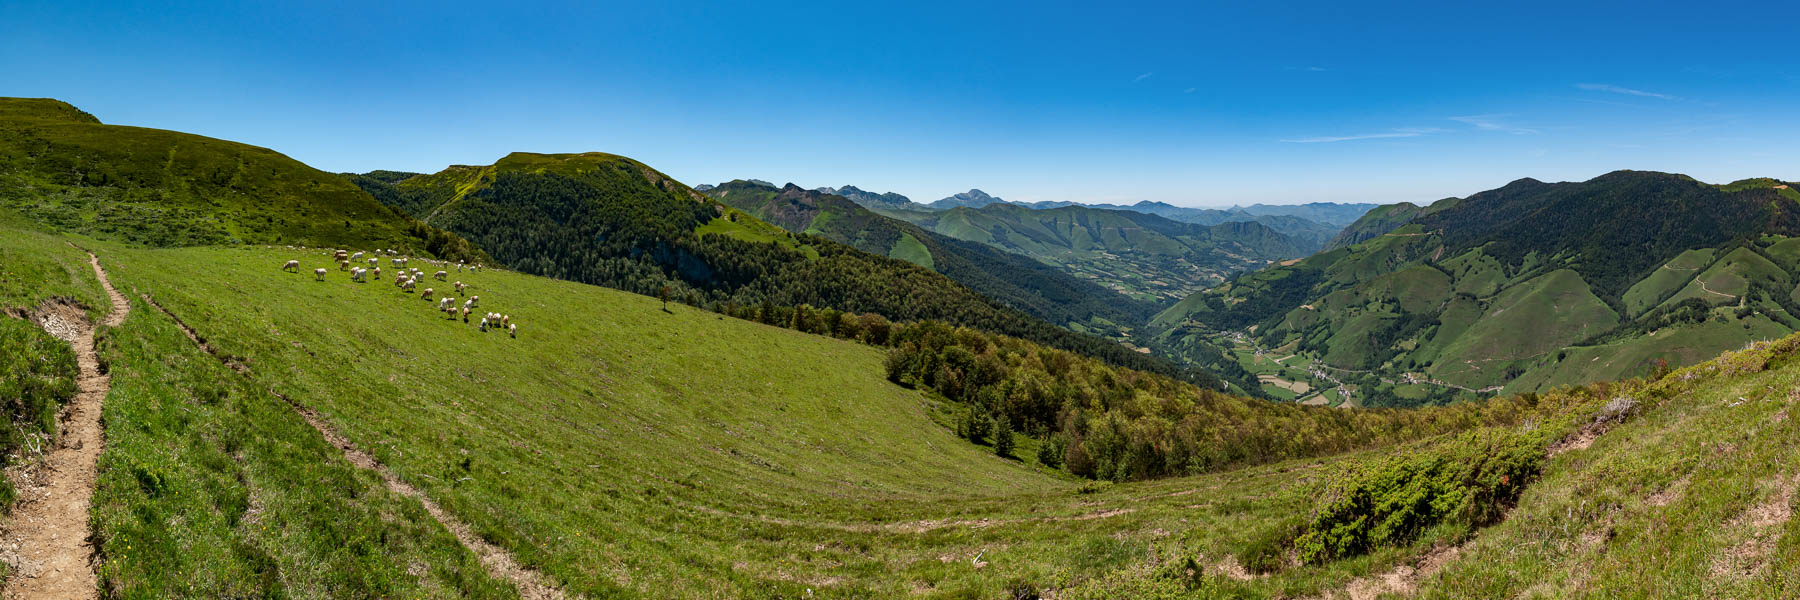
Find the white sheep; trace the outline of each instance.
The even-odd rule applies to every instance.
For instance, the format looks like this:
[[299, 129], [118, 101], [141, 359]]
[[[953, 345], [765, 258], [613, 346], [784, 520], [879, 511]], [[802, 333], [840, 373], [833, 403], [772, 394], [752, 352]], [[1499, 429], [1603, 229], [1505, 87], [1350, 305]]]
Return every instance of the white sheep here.
[[510, 319], [508, 315], [500, 315], [500, 322], [502, 326], [506, 326], [510, 324]]
[[517, 329], [516, 324], [508, 324], [508, 331], [511, 338], [516, 338]]
[[371, 257], [367, 259], [367, 263], [372, 267], [376, 267], [379, 263], [379, 259], [375, 257]]
[[471, 310], [466, 306], [461, 309], [461, 313], [464, 323], [469, 323], [469, 317]]
[[316, 281], [323, 281], [325, 276], [328, 272], [328, 269], [322, 268], [316, 268], [314, 272]]
[[442, 297], [439, 302], [439, 309], [448, 309], [454, 307], [454, 300], [449, 297]]
[[447, 280], [447, 272], [443, 270], [438, 270], [434, 275], [435, 279], [442, 281]]
[[489, 320], [484, 316], [480, 321], [478, 326], [480, 331], [484, 332], [488, 330], [489, 324]]
[[363, 257], [365, 253], [361, 251], [358, 251], [350, 256], [349, 260], [355, 261], [359, 260]]
[[422, 292], [420, 298], [426, 300], [430, 300], [433, 294], [434, 290], [431, 288], [425, 288]]
[[351, 280], [354, 282], [363, 282], [366, 270], [360, 267], [358, 267], [351, 270]]
[[470, 297], [468, 306], [472, 307], [479, 307], [479, 295], [474, 295]]
[[457, 272], [460, 272], [459, 273], [463, 272], [465, 267], [464, 263], [460, 262], [457, 265]]
[[286, 272], [292, 272], [296, 273], [301, 263], [297, 260], [289, 260], [283, 265], [282, 270]]
[[454, 284], [454, 289], [458, 296], [463, 295], [464, 290], [466, 286], [461, 282], [457, 280]]

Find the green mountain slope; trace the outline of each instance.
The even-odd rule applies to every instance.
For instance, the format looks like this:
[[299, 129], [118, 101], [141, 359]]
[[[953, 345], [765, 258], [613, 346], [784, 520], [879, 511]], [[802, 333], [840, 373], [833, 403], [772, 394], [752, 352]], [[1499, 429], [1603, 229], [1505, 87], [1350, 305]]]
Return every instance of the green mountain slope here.
[[[1152, 320], [1162, 351], [1193, 354], [1217, 369], [1220, 355], [1254, 365], [1263, 355], [1290, 357], [1263, 372], [1278, 381], [1334, 390], [1364, 405], [1438, 402], [1500, 390], [1520, 392], [1644, 373], [1659, 363], [1688, 364], [1752, 341], [1779, 336], [1800, 327], [1800, 307], [1793, 294], [1800, 269], [1796, 221], [1800, 200], [1775, 181], [1709, 185], [1679, 175], [1618, 171], [1586, 182], [1547, 184], [1527, 179], [1467, 198], [1443, 200], [1417, 212], [1406, 225], [1289, 265], [1245, 275], [1217, 289], [1193, 295]], [[1376, 210], [1350, 230], [1372, 234], [1412, 208]]]
[[356, 186], [268, 149], [178, 132], [105, 124], [66, 103], [45, 99], [2, 98], [0, 106], [0, 206], [8, 206], [36, 220], [64, 230], [158, 246], [228, 243], [256, 243], [396, 249], [460, 260], [485, 261], [486, 257], [461, 239], [422, 224], [376, 201]]
[[1232, 222], [1211, 226], [1194, 225], [1136, 212], [1071, 206], [1041, 210], [997, 202], [980, 208], [958, 208], [932, 213], [902, 213], [903, 217], [942, 235], [977, 242], [1028, 256], [1135, 297], [1160, 302], [1174, 301], [1217, 283], [1235, 271], [1259, 268], [1275, 261], [1303, 256], [1317, 248], [1254, 222]]
[[844, 197], [790, 186], [780, 189], [740, 180], [715, 186], [704, 193], [732, 207], [793, 232], [822, 236], [868, 252], [911, 262], [943, 274], [977, 292], [1044, 320], [1069, 327], [1109, 335], [1126, 334], [1143, 323], [1158, 309], [1154, 305], [1129, 298], [1035, 260], [989, 247], [936, 234], [913, 224], [880, 215]]
[[[480, 333], [387, 286], [277, 273], [272, 267], [294, 256], [312, 265], [326, 256], [258, 246], [146, 250], [103, 241], [94, 246], [117, 286], [136, 290], [125, 324], [104, 330], [99, 350], [115, 386], [104, 407], [108, 442], [94, 503], [94, 561], [105, 589], [125, 596], [514, 598], [521, 595], [422, 507], [343, 455], [334, 443], [351, 445], [570, 597], [1047, 597], [1067, 598], [1330, 597], [1386, 593], [1431, 598], [1626, 596], [1790, 598], [1800, 587], [1790, 574], [1800, 567], [1800, 459], [1791, 449], [1799, 430], [1800, 335], [1646, 381], [1599, 384], [1494, 402], [1421, 410], [1342, 411], [1218, 398], [1141, 374], [1092, 372], [1090, 364], [1008, 347], [975, 356], [1043, 366], [1044, 385], [1114, 379], [1087, 393], [1116, 410], [1081, 424], [1085, 445], [1126, 463], [1182, 449], [1243, 453], [1252, 466], [1192, 476], [1110, 484], [1071, 479], [1041, 465], [1040, 439], [1023, 435], [1012, 459], [955, 438], [945, 398], [890, 383], [879, 348], [719, 316], [630, 294], [499, 270], [464, 274], [490, 307], [522, 324], [519, 338]], [[70, 281], [87, 259], [54, 235], [17, 235], [0, 220], [0, 253], [42, 267], [0, 299], [12, 303], [94, 287], [92, 280]], [[1301, 436], [1360, 450], [1254, 465], [1293, 452]], [[978, 338], [954, 334], [942, 355], [953, 358]], [[293, 405], [343, 438], [328, 443]], [[215, 355], [184, 335], [185, 322]]]
[[1102, 338], [1068, 331], [982, 295], [938, 273], [900, 259], [874, 255], [819, 236], [791, 233], [705, 196], [635, 160], [605, 153], [565, 154], [514, 153], [489, 166], [454, 166], [438, 173], [414, 176], [391, 184], [376, 175], [350, 178], [373, 194], [431, 224], [467, 237], [508, 267], [524, 272], [658, 296], [666, 289], [674, 300], [726, 310], [730, 306], [780, 308], [807, 306], [881, 315], [896, 321], [933, 319], [1025, 338], [1125, 365], [1210, 382], [1209, 374], [1179, 370], [1167, 361], [1131, 350]]
[[1328, 242], [1323, 248], [1329, 250], [1354, 245], [1385, 234], [1409, 222], [1425, 209], [1411, 203], [1402, 202], [1397, 204], [1383, 205], [1375, 207], [1347, 226]]

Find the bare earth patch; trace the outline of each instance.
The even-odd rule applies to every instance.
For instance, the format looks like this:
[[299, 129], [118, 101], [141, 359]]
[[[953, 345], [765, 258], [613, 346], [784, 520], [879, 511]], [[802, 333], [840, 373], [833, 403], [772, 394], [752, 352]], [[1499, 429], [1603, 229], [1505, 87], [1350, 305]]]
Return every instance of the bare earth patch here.
[[[94, 347], [94, 326], [80, 308], [69, 302], [52, 302], [39, 309], [32, 319], [54, 336], [69, 342], [75, 351], [79, 368], [78, 393], [61, 413], [59, 445], [40, 461], [7, 473], [18, 484], [19, 500], [5, 534], [4, 557], [16, 570], [3, 591], [6, 599], [81, 599], [98, 597], [89, 526], [88, 513], [97, 476], [97, 460], [106, 445], [99, 421], [103, 402], [110, 389], [110, 376], [101, 372]], [[130, 309], [124, 298], [113, 288], [94, 255], [90, 254], [90, 263], [111, 301], [111, 309], [103, 323], [109, 327], [121, 324]]]
[[1800, 485], [1800, 475], [1778, 482], [1777, 492], [1765, 501], [1748, 509], [1726, 526], [1728, 530], [1748, 532], [1744, 540], [1726, 549], [1714, 560], [1709, 573], [1713, 579], [1728, 579], [1753, 576], [1765, 569], [1780, 536], [1780, 530], [1792, 517], [1792, 505], [1796, 487]]

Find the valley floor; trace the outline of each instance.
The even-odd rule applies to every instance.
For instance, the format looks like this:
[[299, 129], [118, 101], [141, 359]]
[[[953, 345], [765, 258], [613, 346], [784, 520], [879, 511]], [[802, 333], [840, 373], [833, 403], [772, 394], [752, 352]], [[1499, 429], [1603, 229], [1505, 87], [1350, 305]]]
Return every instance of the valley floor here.
[[[96, 352], [113, 380], [102, 417], [106, 437], [91, 514], [99, 594], [108, 597], [694, 597], [1015, 597], [1027, 592], [1058, 598], [1175, 597], [1794, 597], [1800, 594], [1800, 522], [1792, 518], [1800, 476], [1799, 367], [1792, 340], [1676, 372], [1660, 381], [1611, 385], [1560, 396], [1554, 417], [1524, 427], [1558, 428], [1542, 475], [1499, 523], [1468, 535], [1438, 527], [1401, 544], [1311, 566], [1289, 557], [1254, 575], [1236, 557], [1305, 523], [1338, 480], [1387, 458], [1390, 448], [1200, 476], [1121, 484], [1086, 482], [961, 441], [935, 418], [935, 400], [884, 379], [881, 350], [756, 324], [610, 290], [498, 271], [450, 273], [480, 297], [477, 312], [504, 312], [520, 329], [516, 338], [449, 318], [384, 279], [358, 284], [334, 269], [318, 282], [309, 271], [328, 260], [319, 250], [249, 247], [146, 250], [85, 240], [129, 304], [128, 319], [100, 329]], [[100, 307], [91, 284], [0, 286], [0, 304], [28, 309], [55, 293]], [[72, 260], [51, 235], [0, 235], [0, 256], [49, 264]], [[1623, 395], [1640, 406], [1630, 420], [1607, 429], [1586, 426], [1604, 403]], [[469, 546], [491, 545], [548, 586], [533, 592]], [[301, 275], [277, 269], [292, 257], [302, 260]], [[443, 295], [451, 281], [427, 282]], [[1442, 439], [1413, 445], [1426, 453]]]

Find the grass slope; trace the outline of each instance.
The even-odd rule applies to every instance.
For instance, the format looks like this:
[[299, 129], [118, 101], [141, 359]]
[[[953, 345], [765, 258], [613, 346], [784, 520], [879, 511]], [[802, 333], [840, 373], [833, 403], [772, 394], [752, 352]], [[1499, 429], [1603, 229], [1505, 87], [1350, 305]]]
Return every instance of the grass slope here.
[[[99, 567], [110, 592], [124, 596], [509, 597], [416, 503], [388, 492], [369, 474], [353, 470], [269, 390], [314, 407], [326, 421], [491, 540], [552, 576], [568, 591], [596, 597], [802, 597], [993, 597], [1051, 593], [1062, 598], [1302, 597], [1365, 590], [1393, 578], [1412, 581], [1422, 597], [1646, 595], [1786, 597], [1796, 593], [1800, 529], [1792, 518], [1800, 462], [1787, 447], [1795, 436], [1800, 337], [1672, 374], [1658, 381], [1550, 393], [1534, 399], [1541, 417], [1523, 428], [1497, 427], [1390, 448], [1202, 476], [1123, 484], [1078, 483], [954, 439], [930, 398], [884, 381], [881, 354], [869, 347], [743, 322], [610, 290], [498, 271], [467, 275], [487, 309], [510, 313], [525, 332], [515, 340], [439, 319], [420, 300], [386, 286], [279, 273], [289, 250], [253, 248], [137, 249], [98, 243], [104, 262], [134, 302], [131, 319], [103, 334], [101, 349], [115, 378], [105, 420], [109, 442], [94, 514]], [[1303, 565], [1285, 559], [1287, 547], [1335, 493], [1373, 473], [1490, 451], [1467, 440], [1500, 440], [1533, 456], [1592, 422], [1600, 406], [1620, 396], [1639, 404], [1625, 422], [1539, 460], [1491, 527], [1436, 520], [1364, 551]], [[249, 372], [237, 375], [202, 353], [137, 293], [151, 294]], [[0, 248], [42, 256], [59, 239], [6, 236]], [[1437, 546], [1457, 548], [1421, 571], [1410, 570]]]
[[[1362, 230], [1372, 238], [1250, 275], [1183, 300], [1152, 320], [1154, 347], [1221, 371], [1214, 348], [1235, 344], [1223, 332], [1252, 330], [1262, 348], [1294, 346], [1303, 361], [1317, 360], [1347, 373], [1342, 382], [1360, 387], [1369, 403], [1411, 405], [1473, 397], [1502, 388], [1515, 392], [1643, 374], [1664, 359], [1686, 364], [1748, 342], [1779, 336], [1800, 326], [1795, 274], [1800, 272], [1800, 245], [1793, 242], [1798, 204], [1767, 180], [1712, 186], [1679, 175], [1619, 171], [1585, 182], [1548, 184], [1526, 179], [1464, 199], [1448, 198], [1424, 208], [1400, 206], [1371, 212], [1345, 235]], [[1403, 286], [1435, 270], [1448, 278], [1430, 275], [1431, 286]], [[1388, 218], [1408, 214], [1410, 221], [1395, 228]], [[1574, 355], [1596, 364], [1562, 364]]]
[[105, 124], [65, 103], [46, 99], [0, 98], [0, 181], [0, 204], [61, 230], [157, 246], [233, 243], [277, 243], [316, 246], [385, 247], [479, 261], [486, 257], [461, 240], [421, 224], [385, 206], [352, 184], [268, 149], [172, 131]]

